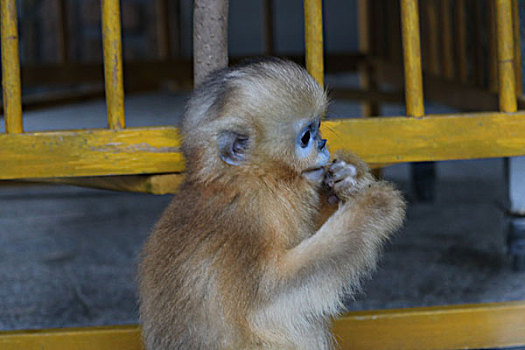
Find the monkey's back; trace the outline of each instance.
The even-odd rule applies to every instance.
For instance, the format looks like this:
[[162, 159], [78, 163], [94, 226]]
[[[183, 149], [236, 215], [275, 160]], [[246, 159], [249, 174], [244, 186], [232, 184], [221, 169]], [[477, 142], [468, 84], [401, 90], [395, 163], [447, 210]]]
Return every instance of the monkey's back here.
[[246, 335], [246, 314], [255, 297], [261, 270], [258, 262], [262, 255], [254, 227], [231, 212], [237, 208], [232, 202], [236, 198], [219, 195], [210, 197], [183, 188], [166, 210], [144, 246], [139, 267], [140, 310], [144, 339], [148, 349], [216, 349], [237, 345]]

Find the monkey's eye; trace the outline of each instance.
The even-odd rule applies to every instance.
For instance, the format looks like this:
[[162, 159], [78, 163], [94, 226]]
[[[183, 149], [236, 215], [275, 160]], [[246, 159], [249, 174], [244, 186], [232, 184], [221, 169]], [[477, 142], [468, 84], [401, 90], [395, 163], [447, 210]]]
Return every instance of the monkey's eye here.
[[301, 137], [300, 142], [302, 143], [299, 145], [303, 148], [306, 148], [309, 144], [311, 137], [311, 133], [309, 129], [306, 129], [302, 136]]

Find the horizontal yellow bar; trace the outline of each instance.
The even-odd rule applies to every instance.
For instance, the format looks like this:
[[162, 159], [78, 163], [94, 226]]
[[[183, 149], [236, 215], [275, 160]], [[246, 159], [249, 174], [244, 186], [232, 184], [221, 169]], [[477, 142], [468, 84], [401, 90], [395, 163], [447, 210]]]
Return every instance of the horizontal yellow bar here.
[[306, 67], [308, 71], [321, 86], [324, 86], [324, 73], [323, 50], [323, 37], [322, 14], [322, 0], [304, 0], [305, 22], [305, 34], [306, 56]]
[[102, 327], [80, 328], [71, 328], [48, 330], [14, 331], [12, 332], [0, 332], [0, 349], [5, 350], [63, 350], [67, 349], [82, 350], [144, 350], [139, 329], [135, 324], [129, 326], [116, 326]]
[[151, 128], [133, 128], [116, 131], [107, 129], [27, 133], [19, 134], [0, 134], [0, 179], [56, 177], [111, 175], [177, 172], [184, 171], [184, 160], [179, 148], [180, 144], [177, 128], [171, 127], [153, 127]]
[[471, 349], [509, 347], [525, 345], [525, 301], [518, 302], [492, 303], [471, 305], [443, 306], [436, 307], [372, 311], [354, 312], [336, 321], [333, 329], [342, 350], [392, 350], [396, 349], [411, 350]]
[[525, 113], [514, 114], [496, 113], [478, 113], [476, 114], [439, 115], [430, 115], [420, 118], [392, 117], [383, 117], [360, 119], [345, 119], [325, 121], [322, 125], [323, 137], [327, 137], [330, 150], [351, 149], [369, 163], [392, 163], [422, 161], [434, 161], [454, 159], [467, 159], [512, 156], [525, 155]]
[[3, 101], [6, 131], [9, 133], [23, 133], [21, 93], [21, 86], [18, 37], [16, 0], [3, 0], [0, 2], [1, 22], [1, 46], [2, 80]]
[[105, 81], [108, 125], [110, 129], [120, 129], [125, 127], [124, 96], [123, 79], [122, 56], [121, 31], [120, 18], [119, 0], [102, 0], [102, 28], [103, 44]]
[[[368, 349], [380, 350], [401, 349], [427, 349], [431, 350], [444, 349], [505, 347], [525, 345], [525, 301], [513, 302], [403, 309], [350, 312], [345, 316], [334, 321], [333, 331], [341, 349], [363, 350]], [[117, 326], [27, 331], [0, 332], [0, 347], [4, 350], [38, 350], [42, 349], [51, 350], [73, 349], [78, 350], [108, 350], [112, 349], [143, 350], [140, 335], [140, 328], [134, 324], [127, 326]]]
[[[173, 194], [177, 192], [178, 188], [185, 178], [184, 173], [177, 173], [173, 174], [143, 175], [100, 176], [92, 177], [47, 178], [33, 180], [37, 182], [72, 185], [77, 186], [104, 189], [116, 191], [137, 192], [155, 194], [161, 195], [166, 194]], [[31, 178], [27, 180], [31, 183]]]
[[[327, 120], [322, 124], [323, 136], [327, 137], [330, 150], [351, 149], [369, 163], [390, 163], [516, 156], [525, 155], [525, 111], [512, 114], [502, 113], [488, 113], [445, 115], [430, 115], [420, 118], [388, 117]], [[0, 134], [0, 179], [87, 176], [182, 172], [184, 168], [184, 159], [179, 149], [180, 143], [177, 127], [153, 127], [149, 128], [131, 128], [120, 131], [104, 130], [65, 131], [16, 134]]]

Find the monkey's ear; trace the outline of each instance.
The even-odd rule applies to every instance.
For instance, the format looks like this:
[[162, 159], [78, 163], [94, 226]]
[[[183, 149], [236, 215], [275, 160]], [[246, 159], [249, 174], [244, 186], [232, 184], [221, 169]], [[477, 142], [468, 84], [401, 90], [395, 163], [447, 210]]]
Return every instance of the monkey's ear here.
[[218, 135], [217, 139], [219, 154], [222, 160], [228, 164], [236, 166], [240, 165], [245, 159], [246, 151], [248, 147], [248, 136], [237, 133], [233, 131], [223, 131]]

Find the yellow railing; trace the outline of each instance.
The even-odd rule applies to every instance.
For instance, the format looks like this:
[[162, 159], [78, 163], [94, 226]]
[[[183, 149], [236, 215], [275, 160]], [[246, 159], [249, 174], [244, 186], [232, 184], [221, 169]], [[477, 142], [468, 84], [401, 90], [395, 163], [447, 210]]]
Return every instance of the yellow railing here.
[[[519, 35], [518, 26], [512, 22], [516, 17], [516, 0], [498, 1], [494, 3], [497, 40], [488, 40], [499, 44], [495, 48], [496, 60], [492, 60], [499, 68], [499, 113], [495, 113], [498, 109], [498, 96], [487, 89], [483, 90], [472, 85], [463, 85], [437, 75], [433, 69], [422, 78], [418, 12], [418, 0], [403, 0], [400, 5], [405, 79], [402, 75], [402, 67], [384, 60], [384, 54], [395, 54], [397, 41], [390, 43], [390, 48], [378, 50], [379, 44], [373, 43], [365, 45], [372, 56], [359, 57], [358, 62], [364, 62], [369, 84], [365, 84], [365, 97], [395, 99], [395, 95], [391, 96], [377, 91], [377, 85], [372, 81], [378, 79], [398, 86], [404, 81], [407, 115], [414, 117], [409, 120], [403, 116], [389, 118], [330, 120], [325, 123], [325, 129], [333, 149], [344, 148], [352, 149], [370, 163], [388, 163], [521, 155], [525, 153], [522, 112], [516, 112], [516, 94], [521, 91], [520, 70], [513, 68], [518, 52], [513, 42]], [[120, 18], [117, 0], [102, 1], [102, 16], [108, 129], [43, 132], [23, 132], [20, 92], [20, 75], [15, 0], [2, 0], [2, 60], [6, 133], [0, 134], [0, 179], [71, 177], [88, 177], [106, 175], [126, 175], [179, 173], [184, 170], [184, 161], [179, 151], [180, 141], [177, 128], [172, 126], [139, 128], [125, 128]], [[322, 21], [321, 0], [305, 1], [307, 67], [318, 81], [323, 81]], [[490, 112], [433, 116], [424, 115], [423, 90], [426, 97], [447, 104]], [[157, 190], [147, 184], [143, 187], [130, 186], [131, 190], [160, 192], [173, 191], [174, 187], [166, 181], [167, 187]], [[387, 22], [394, 41], [396, 32], [391, 1], [386, 3], [390, 10]], [[463, 72], [465, 63], [458, 62], [457, 67], [441, 67], [444, 76], [448, 70]], [[429, 7], [430, 2], [423, 1], [425, 13], [434, 14], [436, 9], [444, 11], [441, 7]], [[59, 75], [60, 68], [45, 68], [47, 76]], [[429, 63], [436, 64], [438, 57], [428, 57]], [[42, 74], [46, 73], [34, 69], [26, 71]], [[90, 185], [86, 179], [79, 179], [80, 183]], [[368, 5], [379, 2], [359, 1]], [[465, 25], [460, 16], [456, 23]], [[440, 32], [434, 27], [433, 34]], [[140, 73], [138, 66], [133, 72]], [[130, 80], [139, 74], [132, 74]], [[369, 110], [377, 112], [377, 107]], [[383, 136], [387, 129], [388, 137]]]
[[21, 97], [20, 66], [19, 59], [18, 38], [17, 19], [16, 0], [6, 1], [2, 0], [0, 9], [1, 13], [1, 24], [2, 78], [3, 100], [5, 124], [7, 133], [23, 133]]
[[122, 53], [121, 34], [120, 17], [119, 0], [102, 0], [102, 33], [103, 41], [105, 88], [106, 96], [108, 125], [110, 129], [121, 129], [125, 127], [124, 100], [123, 67], [122, 69]]
[[[517, 111], [519, 104], [523, 105], [519, 45], [519, 29], [516, 0], [489, 0], [488, 23], [483, 23], [479, 1], [473, 7], [476, 26], [488, 25], [490, 33], [493, 24], [495, 34], [489, 36], [489, 53], [487, 74], [478, 56], [472, 63], [474, 71], [470, 80], [465, 48], [466, 38], [465, 1], [441, 0], [439, 7], [432, 1], [423, 1], [423, 14], [427, 19], [428, 41], [421, 51], [419, 0], [399, 0], [400, 28], [399, 39], [402, 43], [402, 53], [391, 42], [388, 50], [375, 43], [370, 43], [372, 18], [361, 19], [363, 57], [358, 62], [368, 97], [394, 99], [393, 95], [378, 93], [374, 79], [398, 86], [403, 85], [406, 102], [406, 116], [328, 120], [323, 123], [323, 131], [329, 140], [332, 150], [351, 149], [369, 163], [390, 163], [525, 155], [525, 112]], [[125, 128], [123, 71], [119, 4], [118, 0], [102, 0], [102, 18], [108, 129], [41, 132], [23, 132], [17, 24], [15, 0], [1, 0], [2, 85], [6, 133], [0, 134], [0, 179], [37, 178], [62, 178], [58, 181], [120, 189], [159, 193], [174, 192], [184, 170], [184, 160], [180, 152], [180, 138], [176, 126]], [[454, 347], [485, 347], [525, 345], [525, 315], [523, 302], [411, 310], [377, 311], [350, 314], [336, 323], [334, 328], [343, 349], [442, 349]], [[0, 348], [40, 348], [44, 346], [53, 348], [73, 344], [81, 349], [102, 348], [141, 348], [137, 327], [118, 327], [29, 333], [12, 332], [0, 334]], [[306, 69], [323, 85], [324, 67], [321, 0], [305, 0]], [[428, 98], [482, 112], [439, 115], [425, 115], [423, 94]], [[452, 6], [459, 6], [454, 18], [458, 44], [457, 65], [453, 61], [452, 21], [447, 16]], [[396, 31], [394, 11], [389, 11], [386, 20], [394, 40]], [[360, 0], [360, 13], [368, 16], [372, 11], [363, 7], [378, 1]], [[404, 70], [395, 62], [397, 53], [402, 58]], [[481, 39], [477, 38], [474, 48], [479, 55]], [[438, 56], [439, 38], [441, 34], [442, 55]], [[427, 51], [425, 77], [422, 61]], [[116, 178], [99, 175], [129, 175]], [[483, 86], [484, 77], [488, 77], [488, 87]], [[393, 2], [380, 2], [390, 8]], [[438, 24], [437, 10], [443, 18]], [[477, 319], [476, 328], [468, 325]], [[384, 58], [390, 55], [388, 63]]]

